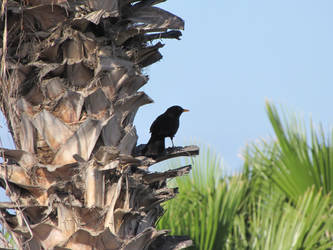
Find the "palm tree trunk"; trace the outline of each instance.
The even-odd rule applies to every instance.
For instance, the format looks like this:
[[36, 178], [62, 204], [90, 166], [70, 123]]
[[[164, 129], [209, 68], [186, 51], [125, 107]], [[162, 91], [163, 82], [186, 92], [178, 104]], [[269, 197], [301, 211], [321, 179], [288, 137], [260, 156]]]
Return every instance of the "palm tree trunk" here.
[[[148, 77], [142, 73], [142, 69], [163, 58], [158, 50], [164, 45], [153, 40], [164, 38], [179, 38], [184, 25], [183, 20], [172, 14], [154, 6], [161, 0], [143, 0], [139, 1], [123, 0], [24, 0], [3, 0], [0, 27], [3, 31], [2, 37], [0, 104], [15, 142], [17, 150], [1, 149], [2, 157], [7, 160], [0, 166], [0, 183], [13, 202], [0, 204], [1, 222], [13, 235], [20, 249], [178, 249], [191, 245], [189, 238], [167, 236], [167, 231], [156, 231], [155, 222], [163, 213], [161, 203], [176, 196], [177, 188], [166, 188], [165, 179], [189, 173], [190, 167], [180, 169], [170, 172], [155, 174], [148, 171], [149, 166], [159, 161], [172, 157], [199, 154], [196, 146], [174, 149], [154, 160], [141, 155], [140, 147], [136, 147], [137, 136], [133, 121], [138, 108], [153, 101], [143, 92], [137, 91], [148, 81]], [[13, 217], [7, 209], [16, 209]]]

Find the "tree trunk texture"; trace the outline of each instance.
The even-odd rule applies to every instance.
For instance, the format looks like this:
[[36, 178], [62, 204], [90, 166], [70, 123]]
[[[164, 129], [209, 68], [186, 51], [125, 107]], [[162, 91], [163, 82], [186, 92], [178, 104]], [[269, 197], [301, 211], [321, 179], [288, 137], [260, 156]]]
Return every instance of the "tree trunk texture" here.
[[[149, 173], [149, 166], [171, 157], [196, 155], [200, 150], [195, 146], [170, 149], [155, 160], [141, 155], [141, 147], [136, 147], [137, 136], [133, 121], [139, 107], [153, 101], [143, 92], [138, 91], [149, 79], [142, 72], [142, 68], [151, 65], [162, 58], [159, 49], [164, 45], [154, 40], [164, 38], [179, 39], [184, 23], [182, 19], [155, 6], [164, 0], [2, 0], [0, 28], [2, 32], [0, 104], [16, 145], [16, 150], [1, 148], [0, 153], [4, 161], [0, 167], [0, 183], [12, 201], [0, 203], [0, 218], [2, 223], [12, 234], [19, 249], [180, 249], [192, 244], [187, 237], [167, 236], [168, 230], [159, 231], [155, 229], [156, 220], [163, 214], [161, 203], [174, 197], [178, 188], [167, 188], [166, 179], [189, 173], [191, 167], [187, 166], [162, 173]], [[13, 216], [8, 209], [14, 209], [17, 213]]]

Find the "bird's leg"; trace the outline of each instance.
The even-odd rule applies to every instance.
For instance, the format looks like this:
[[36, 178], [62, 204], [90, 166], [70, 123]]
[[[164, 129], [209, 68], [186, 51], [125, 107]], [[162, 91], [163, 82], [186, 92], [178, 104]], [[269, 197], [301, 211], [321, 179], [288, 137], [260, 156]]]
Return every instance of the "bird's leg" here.
[[172, 148], [174, 148], [173, 138], [171, 137], [170, 137], [172, 144]]

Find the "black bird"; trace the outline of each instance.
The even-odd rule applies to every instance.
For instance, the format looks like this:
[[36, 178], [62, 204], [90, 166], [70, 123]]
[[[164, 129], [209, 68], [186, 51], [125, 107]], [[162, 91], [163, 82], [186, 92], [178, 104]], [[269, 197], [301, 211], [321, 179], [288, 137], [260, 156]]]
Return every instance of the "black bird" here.
[[173, 148], [174, 146], [173, 139], [179, 127], [179, 121], [180, 115], [184, 112], [190, 111], [179, 106], [173, 106], [169, 108], [164, 113], [157, 117], [155, 121], [152, 124], [150, 128], [151, 137], [143, 150], [143, 154], [148, 155], [157, 155], [162, 153], [165, 149], [165, 137], [170, 137]]

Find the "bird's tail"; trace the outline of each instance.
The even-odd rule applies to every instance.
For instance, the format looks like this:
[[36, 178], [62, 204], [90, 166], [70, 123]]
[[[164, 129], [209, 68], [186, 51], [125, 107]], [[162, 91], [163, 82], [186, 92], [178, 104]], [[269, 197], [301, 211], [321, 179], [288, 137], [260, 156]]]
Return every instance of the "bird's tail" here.
[[165, 138], [152, 135], [150, 139], [142, 151], [143, 155], [152, 157], [156, 157], [164, 152], [165, 148]]

